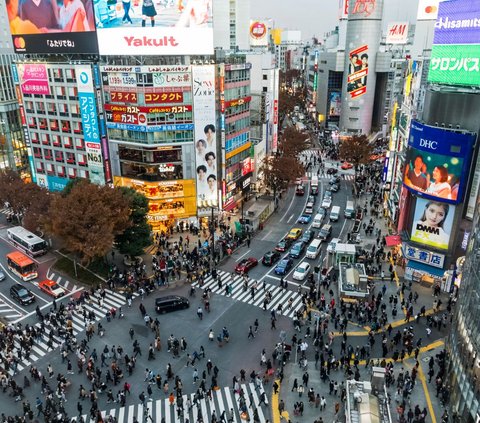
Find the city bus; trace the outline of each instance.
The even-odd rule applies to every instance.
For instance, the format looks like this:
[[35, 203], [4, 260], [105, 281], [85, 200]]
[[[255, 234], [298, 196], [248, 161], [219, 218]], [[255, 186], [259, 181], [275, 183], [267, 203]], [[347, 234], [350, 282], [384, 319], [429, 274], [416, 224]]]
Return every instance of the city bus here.
[[23, 251], [27, 254], [34, 257], [42, 255], [47, 252], [47, 242], [41, 238], [24, 228], [20, 226], [15, 226], [7, 230], [7, 235], [10, 242]]
[[8, 268], [15, 274], [19, 277], [24, 281], [28, 281], [36, 278], [38, 275], [37, 268], [38, 270], [37, 264], [33, 260], [17, 250], [6, 255]]

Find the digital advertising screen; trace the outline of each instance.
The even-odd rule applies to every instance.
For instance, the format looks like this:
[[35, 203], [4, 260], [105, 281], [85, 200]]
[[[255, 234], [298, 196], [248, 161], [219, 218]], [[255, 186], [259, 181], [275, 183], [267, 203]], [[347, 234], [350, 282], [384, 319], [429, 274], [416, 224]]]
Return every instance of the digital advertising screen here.
[[341, 110], [341, 92], [337, 91], [331, 91], [330, 94], [329, 103], [330, 101], [329, 108], [329, 116], [340, 116]]
[[368, 45], [364, 45], [356, 49], [350, 51], [349, 55], [349, 59], [347, 83], [347, 91], [352, 99], [359, 97], [366, 93], [367, 89], [368, 67]]
[[412, 121], [406, 156], [405, 169], [403, 183], [410, 190], [423, 197], [443, 201], [454, 204], [461, 202], [468, 178], [468, 171], [475, 139], [475, 134], [463, 133], [425, 125], [416, 121]]
[[444, 202], [417, 198], [411, 231], [410, 240], [424, 245], [443, 250], [447, 250], [449, 243], [453, 225], [453, 220], [455, 212], [455, 207]]
[[428, 78], [428, 82], [467, 86], [480, 86], [480, 67], [479, 63], [480, 53], [480, 26], [477, 21], [480, 13], [480, 5], [479, 1], [461, 0], [449, 0], [440, 3], [437, 20], [435, 24], [434, 37]]
[[101, 55], [190, 55], [213, 54], [212, 0], [186, 0], [178, 2], [154, 0], [97, 0], [94, 4], [99, 49]]
[[6, 4], [11, 33], [15, 52], [24, 54], [33, 53], [45, 54], [58, 53], [75, 53], [94, 54], [98, 53], [98, 49], [93, 8], [93, 2], [89, 0], [7, 0]]

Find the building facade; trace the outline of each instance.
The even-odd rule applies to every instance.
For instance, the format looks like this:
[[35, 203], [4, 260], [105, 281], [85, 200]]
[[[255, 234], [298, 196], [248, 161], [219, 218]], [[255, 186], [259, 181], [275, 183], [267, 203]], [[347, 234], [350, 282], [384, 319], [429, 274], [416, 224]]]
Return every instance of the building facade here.
[[79, 177], [89, 179], [93, 182], [101, 185], [111, 181], [111, 177], [108, 162], [104, 162], [104, 157], [108, 157], [108, 149], [101, 120], [102, 112], [99, 108], [101, 104], [100, 82], [98, 78], [93, 79], [94, 71], [91, 63], [86, 62], [81, 64], [32, 62], [18, 62], [15, 67], [13, 78], [16, 85], [16, 91], [20, 109], [22, 127], [31, 165], [32, 181], [53, 191], [63, 190], [69, 180]]

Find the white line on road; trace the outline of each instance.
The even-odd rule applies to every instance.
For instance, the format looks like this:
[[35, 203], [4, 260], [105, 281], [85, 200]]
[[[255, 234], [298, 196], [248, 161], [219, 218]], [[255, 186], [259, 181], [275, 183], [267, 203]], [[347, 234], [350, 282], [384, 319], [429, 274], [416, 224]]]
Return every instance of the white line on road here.
[[236, 260], [236, 262], [239, 262], [243, 257], [249, 253], [250, 253], [251, 249], [250, 249], [247, 251]]
[[294, 214], [292, 214], [287, 221], [288, 224], [294, 216]]
[[271, 230], [265, 234], [264, 237], [261, 238], [261, 240], [263, 240], [267, 239], [272, 232], [272, 230]]
[[296, 192], [293, 192], [292, 199], [290, 204], [288, 208], [282, 217], [281, 216], [280, 222], [283, 221], [283, 220], [289, 212], [291, 207], [292, 207], [294, 201], [296, 196], [295, 193]]

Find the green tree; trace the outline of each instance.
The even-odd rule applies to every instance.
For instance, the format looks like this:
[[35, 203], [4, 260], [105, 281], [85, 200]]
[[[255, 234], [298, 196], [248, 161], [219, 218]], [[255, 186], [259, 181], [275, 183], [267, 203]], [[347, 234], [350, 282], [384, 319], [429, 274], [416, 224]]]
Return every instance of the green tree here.
[[86, 180], [80, 180], [73, 185], [67, 195], [53, 194], [48, 217], [45, 223], [46, 231], [52, 235], [57, 236], [62, 240], [67, 250], [79, 258], [83, 265], [87, 265], [97, 258], [105, 256], [112, 248], [115, 236], [123, 232], [131, 223], [129, 219], [131, 213], [128, 200], [119, 189], [113, 189], [109, 187], [95, 185]]
[[121, 254], [125, 254], [131, 257], [137, 256], [143, 254], [144, 248], [151, 244], [151, 227], [148, 223], [147, 219], [148, 207], [148, 199], [142, 194], [131, 188], [121, 187], [119, 189], [128, 200], [131, 213], [130, 214], [130, 226], [125, 229], [122, 233], [116, 236], [115, 241], [117, 247]]
[[360, 164], [366, 164], [370, 162], [370, 157], [373, 153], [373, 146], [365, 135], [358, 136], [353, 136], [342, 141], [339, 148], [339, 156], [341, 160], [347, 161], [353, 164], [356, 170]]

